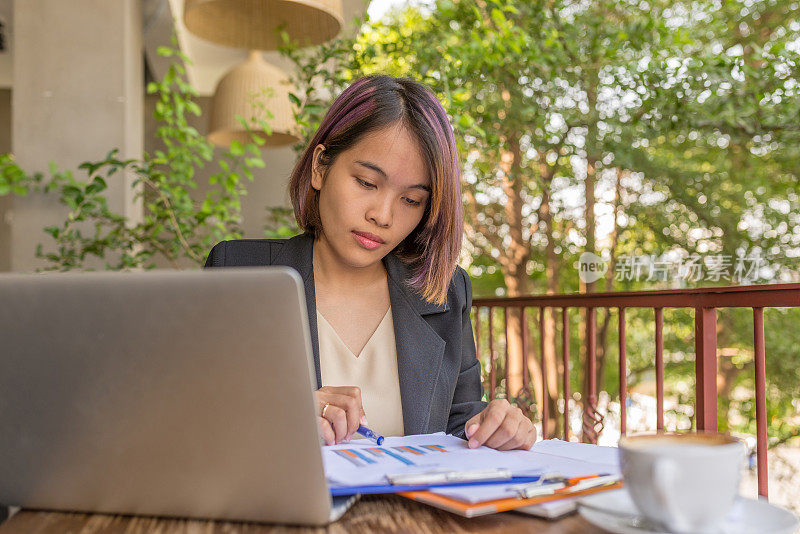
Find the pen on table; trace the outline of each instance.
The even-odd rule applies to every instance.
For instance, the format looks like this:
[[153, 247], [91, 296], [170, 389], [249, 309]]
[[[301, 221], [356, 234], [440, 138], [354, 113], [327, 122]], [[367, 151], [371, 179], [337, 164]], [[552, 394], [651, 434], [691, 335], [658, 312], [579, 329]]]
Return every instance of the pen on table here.
[[363, 425], [359, 425], [357, 432], [363, 436], [373, 441], [378, 445], [382, 445], [384, 441], [384, 437], [377, 434], [370, 429]]
[[508, 487], [508, 490], [517, 492], [518, 496], [522, 498], [529, 498], [544, 495], [553, 494], [558, 489], [565, 488], [569, 480], [558, 473], [549, 473], [541, 476], [538, 481], [530, 483]]
[[599, 475], [595, 476], [582, 478], [569, 485], [565, 490], [572, 492], [615, 484], [621, 480], [621, 477], [617, 475]]
[[509, 488], [511, 491], [516, 491], [521, 498], [528, 498], [559, 493], [574, 492], [614, 484], [620, 480], [620, 476], [606, 475], [593, 475], [580, 477], [568, 478], [557, 475], [546, 475], [541, 477], [539, 481]]
[[387, 474], [386, 476], [390, 483], [394, 485], [422, 485], [453, 484], [475, 482], [484, 482], [508, 480], [512, 478], [512, 474], [510, 470], [502, 468], [495, 469], [484, 469], [457, 471], [450, 470], [415, 473]]

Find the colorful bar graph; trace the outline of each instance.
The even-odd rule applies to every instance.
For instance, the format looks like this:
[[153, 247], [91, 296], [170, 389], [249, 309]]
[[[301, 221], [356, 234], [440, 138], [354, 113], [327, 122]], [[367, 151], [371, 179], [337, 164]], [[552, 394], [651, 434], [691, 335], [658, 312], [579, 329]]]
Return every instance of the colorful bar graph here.
[[362, 449], [341, 449], [333, 451], [338, 455], [347, 460], [357, 467], [363, 467], [370, 464], [376, 464], [386, 457], [389, 457], [406, 465], [417, 465], [406, 455], [417, 456], [421, 456], [435, 452], [448, 453], [447, 449], [439, 445], [429, 444], [430, 445], [406, 446], [400, 446], [389, 448], [374, 447]]
[[333, 452], [342, 457], [358, 467], [362, 467], [362, 462], [358, 458], [358, 457], [347, 450], [336, 450]]
[[339, 450], [333, 451], [338, 455], [346, 459], [358, 467], [368, 464], [377, 464], [376, 460], [369, 457], [354, 449], [341, 449]]
[[377, 463], [376, 461], [361, 453], [358, 450], [354, 449], [345, 449], [357, 456], [365, 462], [369, 464], [373, 464]]
[[409, 460], [406, 458], [387, 449], [379, 449], [384, 452], [388, 455], [398, 460], [407, 465], [415, 465], [413, 461]]

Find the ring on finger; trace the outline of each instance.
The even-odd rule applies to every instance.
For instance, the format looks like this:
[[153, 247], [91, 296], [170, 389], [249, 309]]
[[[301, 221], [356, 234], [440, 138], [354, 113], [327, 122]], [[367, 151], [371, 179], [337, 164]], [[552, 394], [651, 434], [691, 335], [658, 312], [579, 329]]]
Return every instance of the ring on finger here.
[[328, 402], [326, 402], [321, 411], [321, 417], [325, 418], [326, 412], [326, 411], [331, 404]]

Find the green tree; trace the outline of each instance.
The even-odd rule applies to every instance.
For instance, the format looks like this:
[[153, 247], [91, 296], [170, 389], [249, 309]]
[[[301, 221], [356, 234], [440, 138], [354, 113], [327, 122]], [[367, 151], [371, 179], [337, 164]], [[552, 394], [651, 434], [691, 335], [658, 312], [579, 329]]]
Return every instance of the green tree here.
[[[464, 167], [467, 244], [476, 295], [501, 293], [508, 295], [596, 289], [579, 283], [574, 263], [583, 250], [605, 254], [611, 265], [602, 287], [607, 290], [661, 287], [667, 282], [615, 280], [615, 263], [621, 256], [674, 253], [680, 257], [724, 250], [743, 254], [796, 243], [796, 126], [796, 51], [791, 49], [799, 31], [789, 2], [513, 2], [506, 0], [441, 0], [430, 10], [413, 7], [394, 12], [387, 20], [365, 24], [358, 35], [316, 51], [288, 52], [298, 66], [298, 85], [307, 88], [296, 100], [314, 105], [301, 111], [310, 125], [318, 124], [322, 112], [351, 79], [377, 72], [417, 79], [434, 88], [452, 118]], [[678, 309], [671, 315], [666, 341], [670, 379], [685, 383], [694, 373], [682, 354], [692, 354], [693, 316]], [[652, 311], [629, 312], [629, 332], [638, 329], [628, 344], [633, 382], [652, 370]], [[611, 361], [617, 341], [611, 312], [600, 316], [598, 351], [601, 383], [613, 389], [618, 382]], [[521, 397], [520, 315], [510, 311], [508, 381], [497, 383], [502, 394]], [[555, 317], [545, 314], [545, 346], [551, 411], [556, 405]], [[744, 60], [729, 50], [739, 38], [733, 28], [754, 42], [742, 46]], [[582, 347], [578, 317], [573, 317], [573, 355]], [[538, 364], [530, 367], [538, 399], [543, 399]], [[611, 220], [611, 231], [600, 234], [595, 220], [600, 214]], [[798, 367], [798, 355], [790, 352], [781, 355]], [[574, 382], [583, 374], [581, 365], [573, 365]], [[736, 330], [722, 314], [723, 330]], [[539, 345], [534, 334], [528, 346]], [[786, 261], [783, 272], [792, 272]]]

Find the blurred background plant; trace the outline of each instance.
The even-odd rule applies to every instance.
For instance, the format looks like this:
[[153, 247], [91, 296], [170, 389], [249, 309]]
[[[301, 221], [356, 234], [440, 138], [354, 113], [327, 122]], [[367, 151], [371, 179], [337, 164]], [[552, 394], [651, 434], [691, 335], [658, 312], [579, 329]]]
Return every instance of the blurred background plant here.
[[[36, 256], [47, 261], [46, 270], [155, 268], [161, 262], [176, 268], [201, 265], [212, 245], [221, 240], [241, 238], [241, 197], [246, 194], [245, 181], [253, 178], [252, 169], [265, 167], [259, 147], [264, 144], [263, 138], [252, 134], [252, 144], [233, 140], [228, 149], [215, 158], [212, 144], [188, 122], [188, 114], [200, 116], [200, 108], [193, 100], [197, 93], [186, 80], [185, 64], [190, 61], [178, 48], [173, 36], [173, 47], [160, 47], [158, 55], [175, 58], [163, 78], [147, 85], [147, 93], [157, 95], [154, 116], [158, 124], [156, 135], [163, 147], [152, 154], [144, 153], [140, 159], [117, 159], [118, 149], [111, 149], [103, 160], [83, 163], [78, 167], [87, 177], [76, 178], [72, 171], [58, 169], [51, 163], [49, 175], [27, 172], [18, 165], [11, 154], [0, 155], [0, 195], [13, 194], [23, 196], [32, 192], [58, 195], [60, 202], [70, 209], [65, 222], [43, 229], [53, 241], [38, 244]], [[133, 173], [136, 198], [144, 197], [144, 215], [141, 221], [133, 222], [109, 209], [104, 193], [109, 181], [124, 173]], [[204, 198], [197, 200], [191, 193], [198, 187], [196, 173], [207, 164], [219, 169], [209, 176]], [[263, 130], [269, 134], [269, 124], [261, 120]], [[239, 116], [240, 123], [249, 130], [248, 122]]]

